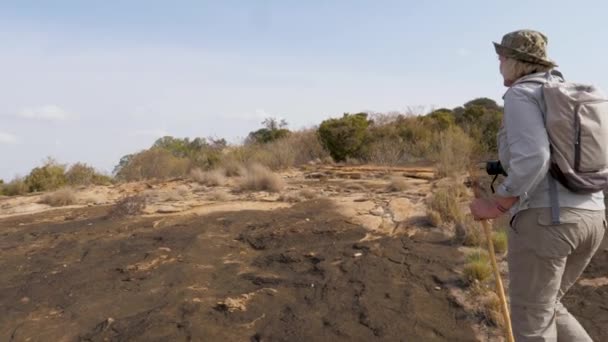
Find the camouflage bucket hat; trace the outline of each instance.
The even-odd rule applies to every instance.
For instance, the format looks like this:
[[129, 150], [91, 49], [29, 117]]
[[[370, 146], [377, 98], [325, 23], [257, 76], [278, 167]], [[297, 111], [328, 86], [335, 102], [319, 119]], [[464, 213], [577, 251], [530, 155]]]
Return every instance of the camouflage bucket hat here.
[[548, 41], [547, 37], [543, 34], [537, 31], [529, 30], [518, 30], [504, 35], [500, 44], [494, 42], [495, 49], [497, 54], [506, 57], [508, 57], [526, 62], [538, 64], [553, 67], [558, 65], [547, 57], [546, 49]]

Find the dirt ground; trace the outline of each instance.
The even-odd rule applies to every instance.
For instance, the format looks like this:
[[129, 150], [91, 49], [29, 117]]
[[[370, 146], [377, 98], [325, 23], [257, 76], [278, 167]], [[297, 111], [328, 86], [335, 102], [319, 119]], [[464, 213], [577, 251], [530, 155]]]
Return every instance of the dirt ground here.
[[[93, 190], [107, 195], [97, 202], [56, 209], [33, 205], [36, 199], [1, 200], [0, 223], [0, 341], [436, 341], [471, 341], [487, 339], [480, 335], [481, 317], [464, 309], [452, 295], [453, 289], [463, 288], [460, 272], [464, 258], [447, 233], [430, 225], [424, 216], [424, 201], [435, 185], [425, 170], [397, 171], [409, 183], [401, 192], [386, 192], [387, 179], [372, 169], [287, 173], [288, 186], [284, 193], [297, 193], [307, 188], [319, 195], [314, 198], [287, 203], [275, 194], [234, 194], [228, 189], [204, 189], [188, 183], [135, 185], [130, 188]], [[608, 272], [608, 250], [603, 246], [580, 282], [567, 297], [565, 302], [597, 341], [608, 340], [608, 281], [602, 283]], [[107, 215], [118, 196], [152, 190], [159, 203], [151, 203], [143, 215], [128, 217]], [[161, 196], [167, 188], [181, 187], [177, 197]], [[31, 211], [15, 210], [29, 205]]]

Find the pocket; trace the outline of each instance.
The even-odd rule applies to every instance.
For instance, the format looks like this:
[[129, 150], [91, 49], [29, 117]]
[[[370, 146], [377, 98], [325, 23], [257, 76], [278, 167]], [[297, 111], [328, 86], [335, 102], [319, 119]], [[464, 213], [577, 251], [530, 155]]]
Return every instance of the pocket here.
[[511, 229], [512, 230], [516, 233], [517, 233], [517, 229], [515, 228], [516, 220], [518, 216], [519, 213], [515, 213], [511, 218], [509, 222], [509, 225]]
[[560, 224], [554, 224], [552, 219], [551, 210], [548, 208], [538, 214], [537, 219], [538, 230], [534, 235], [533, 242], [536, 247], [537, 255], [548, 258], [564, 258], [571, 254], [575, 247], [578, 243], [580, 230], [578, 226], [582, 219], [579, 215], [568, 209], [560, 209]]

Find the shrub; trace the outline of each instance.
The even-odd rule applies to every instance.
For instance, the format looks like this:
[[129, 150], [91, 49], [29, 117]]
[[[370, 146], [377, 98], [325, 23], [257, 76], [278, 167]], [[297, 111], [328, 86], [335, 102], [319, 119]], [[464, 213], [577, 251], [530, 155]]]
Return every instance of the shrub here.
[[216, 191], [209, 193], [208, 198], [209, 200], [214, 201], [226, 201], [230, 198], [228, 194], [224, 192], [220, 191]]
[[209, 171], [203, 171], [198, 168], [193, 170], [192, 170], [190, 174], [191, 178], [200, 184], [208, 186], [221, 186], [225, 185], [227, 181], [225, 177], [226, 171], [222, 169], [217, 169]]
[[507, 232], [503, 229], [493, 232], [492, 239], [492, 240], [495, 252], [501, 254], [506, 252], [507, 251], [508, 243], [508, 239]]
[[443, 224], [443, 220], [440, 214], [436, 211], [432, 209], [427, 209], [427, 217], [429, 221], [433, 226], [438, 227], [442, 225]]
[[141, 152], [130, 157], [123, 166], [119, 168], [116, 174], [116, 178], [125, 181], [138, 181], [148, 179], [162, 179], [185, 176], [190, 168], [191, 162], [188, 158], [177, 157], [167, 150], [160, 148], [153, 148]]
[[393, 192], [398, 192], [408, 190], [409, 186], [408, 182], [402, 177], [391, 177], [387, 190]]
[[262, 123], [265, 127], [260, 129], [253, 132], [249, 133], [246, 143], [251, 144], [256, 144], [254, 143], [263, 144], [268, 143], [277, 140], [282, 139], [288, 136], [291, 132], [286, 128], [288, 123], [284, 120], [279, 121], [278, 119], [272, 118], [266, 118]]
[[92, 184], [97, 185], [106, 185], [111, 183], [111, 177], [98, 173], [94, 168], [83, 163], [77, 163], [72, 165], [71, 165], [65, 174], [66, 178], [68, 184], [73, 186], [90, 185]]
[[465, 173], [470, 164], [470, 160], [473, 152], [473, 142], [469, 136], [458, 127], [450, 127], [445, 131], [438, 134], [439, 146], [437, 170], [437, 174], [441, 177], [459, 175]]
[[76, 197], [73, 190], [70, 188], [63, 188], [50, 193], [45, 195], [41, 198], [40, 202], [55, 207], [63, 206], [72, 205], [76, 203]]
[[17, 177], [10, 182], [2, 185], [1, 187], [2, 191], [2, 194], [8, 196], [18, 196], [26, 194], [28, 191], [28, 187], [23, 178], [21, 178]]
[[369, 125], [366, 113], [360, 113], [352, 115], [345, 113], [343, 117], [338, 119], [333, 118], [322, 122], [318, 130], [321, 141], [332, 157], [336, 161], [344, 161], [349, 157], [359, 157], [364, 142], [366, 137], [366, 132]]
[[230, 156], [225, 156], [220, 163], [220, 169], [223, 169], [225, 172], [225, 176], [228, 177], [245, 176], [246, 170], [242, 163]]
[[392, 166], [400, 164], [406, 160], [405, 142], [399, 137], [385, 137], [378, 140], [372, 141], [369, 144], [365, 149], [365, 158], [367, 161], [377, 165], [387, 165]]
[[492, 274], [492, 269], [490, 265], [489, 258], [486, 252], [481, 250], [472, 253], [467, 256], [467, 263], [466, 263], [463, 271], [464, 273], [465, 280], [469, 282], [477, 281], [481, 282], [489, 278]]
[[498, 327], [504, 327], [504, 318], [502, 314], [500, 299], [496, 293], [492, 291], [487, 291], [485, 295], [481, 297], [479, 301], [481, 305], [481, 313], [486, 319], [489, 323], [493, 324]]
[[132, 216], [137, 215], [142, 213], [146, 205], [146, 198], [143, 196], [137, 195], [126, 197], [117, 202], [111, 209], [108, 214], [109, 217], [114, 217], [118, 218], [128, 216]]
[[460, 203], [461, 199], [466, 195], [466, 188], [461, 184], [451, 184], [449, 185], [435, 190], [429, 200], [427, 208], [438, 213], [441, 219], [441, 222], [448, 223], [455, 223], [463, 221], [464, 216], [461, 210]]
[[44, 164], [43, 166], [32, 169], [29, 175], [24, 179], [29, 192], [46, 191], [55, 190], [65, 185], [67, 181], [65, 174], [65, 166], [59, 164], [54, 160], [49, 158]]
[[239, 184], [239, 189], [242, 191], [258, 191], [279, 192], [285, 187], [285, 183], [281, 177], [262, 165], [257, 164], [253, 164], [248, 167], [247, 172]]
[[471, 215], [466, 215], [462, 221], [457, 222], [455, 227], [456, 233], [456, 238], [460, 244], [461, 243], [466, 246], [481, 246], [484, 241], [484, 237], [479, 222], [475, 221]]
[[304, 199], [299, 193], [295, 192], [289, 192], [281, 195], [278, 199], [280, 201], [291, 203], [295, 203], [302, 202]]
[[299, 194], [304, 198], [308, 200], [309, 200], [313, 199], [317, 197], [317, 193], [314, 191], [310, 189], [302, 189]]

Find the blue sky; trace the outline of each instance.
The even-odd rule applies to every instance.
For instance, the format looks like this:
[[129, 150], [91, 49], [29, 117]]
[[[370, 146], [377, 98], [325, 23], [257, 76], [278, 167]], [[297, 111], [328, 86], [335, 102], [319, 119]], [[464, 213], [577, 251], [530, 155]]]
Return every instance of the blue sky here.
[[338, 1], [46, 1], [0, 1], [0, 169], [0, 178], [8, 179], [25, 174], [49, 155], [64, 163], [85, 162], [109, 172], [122, 155], [146, 148], [161, 135], [226, 137], [234, 143], [258, 127], [265, 116], [285, 118], [293, 129], [312, 126], [331, 116], [358, 111], [403, 111], [410, 107], [455, 107], [475, 97], [485, 96], [500, 101], [503, 90], [491, 41], [499, 41], [503, 34], [521, 28], [539, 29], [549, 36], [549, 53], [569, 79], [591, 82], [608, 89], [608, 70], [605, 66], [608, 4], [601, 1]]

